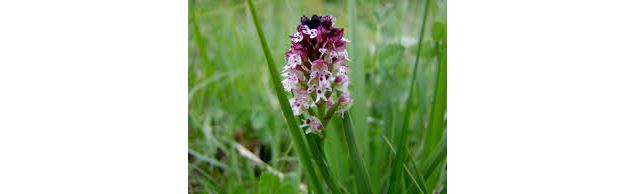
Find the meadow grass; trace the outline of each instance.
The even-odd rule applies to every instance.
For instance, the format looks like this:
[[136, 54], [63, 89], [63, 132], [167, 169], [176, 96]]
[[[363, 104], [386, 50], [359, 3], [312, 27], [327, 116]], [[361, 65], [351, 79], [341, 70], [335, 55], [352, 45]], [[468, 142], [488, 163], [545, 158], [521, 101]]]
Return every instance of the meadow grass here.
[[[381, 1], [328, 1], [254, 0], [253, 5], [258, 15], [253, 19], [246, 1], [190, 1], [189, 28], [188, 94], [189, 98], [189, 144], [188, 149], [189, 189], [190, 193], [295, 193], [302, 192], [383, 193], [389, 192], [389, 187], [404, 193], [431, 193], [435, 191], [446, 192], [447, 141], [445, 120], [447, 83], [447, 59], [445, 1], [431, 1], [429, 11], [424, 11], [426, 1], [385, 2]], [[293, 134], [292, 120], [284, 116], [284, 108], [271, 73], [277, 73], [285, 62], [284, 55], [289, 45], [288, 35], [292, 33], [301, 16], [314, 14], [337, 16], [336, 26], [345, 28], [344, 36], [352, 41], [349, 47], [354, 105], [349, 120], [352, 128], [347, 128], [340, 114], [326, 128], [323, 141], [303, 133]], [[271, 56], [265, 56], [254, 22], [256, 17]], [[422, 42], [418, 43], [423, 20], [425, 25]], [[411, 111], [408, 121], [403, 117], [407, 110]], [[420, 68], [413, 68], [418, 56]], [[273, 65], [276, 72], [270, 72], [269, 65]], [[357, 159], [351, 148], [358, 150]], [[357, 143], [354, 148], [348, 143], [353, 141]], [[236, 143], [247, 149], [238, 149]], [[277, 172], [281, 173], [282, 179], [277, 178]], [[395, 169], [404, 170], [398, 174]], [[368, 187], [370, 191], [359, 190]]]

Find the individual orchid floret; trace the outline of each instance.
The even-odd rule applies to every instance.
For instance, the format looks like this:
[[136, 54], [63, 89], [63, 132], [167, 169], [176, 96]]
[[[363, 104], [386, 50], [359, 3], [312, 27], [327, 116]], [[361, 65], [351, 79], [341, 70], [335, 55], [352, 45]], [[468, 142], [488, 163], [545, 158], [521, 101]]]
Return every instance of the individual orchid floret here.
[[305, 119], [300, 127], [305, 128], [303, 127], [307, 127], [307, 129], [305, 131], [306, 134], [311, 133], [318, 133], [322, 131], [323, 127], [321, 122], [318, 118], [314, 116], [311, 116], [307, 119]]
[[352, 106], [352, 100], [348, 88], [349, 82], [347, 61], [349, 61], [346, 45], [350, 42], [344, 38], [344, 29], [335, 27], [335, 17], [314, 15], [310, 17], [302, 16], [294, 32], [289, 35], [291, 45], [285, 56], [286, 63], [282, 69], [282, 84], [284, 89], [291, 94], [290, 103], [295, 116], [305, 117], [304, 125], [309, 127], [308, 133], [319, 133], [323, 128], [322, 123], [327, 124], [334, 112], [344, 113]]
[[303, 26], [304, 30], [302, 30], [302, 33], [309, 35], [309, 36], [311, 39], [316, 38], [318, 34], [318, 30], [316, 29], [311, 29], [307, 26], [305, 25]]
[[285, 66], [285, 70], [291, 68], [291, 69], [296, 67], [296, 66], [301, 64], [302, 63], [302, 59], [300, 55], [298, 54], [292, 53], [288, 55], [287, 61], [287, 65]]
[[301, 34], [298, 32], [294, 33], [294, 34], [290, 36], [291, 40], [293, 43], [297, 43], [303, 40], [303, 38], [302, 34]]
[[302, 73], [302, 71], [294, 69], [289, 69], [282, 73], [284, 79], [282, 81], [283, 87], [285, 90], [285, 91], [289, 92], [297, 88], [300, 81], [303, 76]]
[[326, 101], [326, 107], [329, 108], [331, 108], [334, 104], [335, 106], [335, 103], [333, 99], [332, 98], [328, 98]]
[[333, 74], [328, 70], [327, 64], [322, 60], [320, 59], [313, 62], [310, 73], [310, 77], [308, 83], [308, 87], [309, 87], [307, 91], [310, 93], [315, 91], [317, 96], [316, 103], [318, 103], [321, 99], [327, 101], [326, 93], [332, 91], [330, 82], [329, 81]]
[[340, 91], [346, 91], [348, 87], [349, 81], [348, 76], [344, 74], [345, 75], [340, 75], [335, 78], [334, 83], [336, 89]]
[[301, 88], [297, 88], [293, 91], [294, 97], [289, 100], [290, 103], [294, 114], [295, 116], [299, 116], [300, 115], [308, 109], [309, 109], [310, 105], [311, 102], [310, 97], [306, 91]]
[[339, 107], [337, 111], [341, 113], [345, 112], [345, 111], [349, 110], [352, 105], [352, 99], [348, 91], [346, 91], [341, 94], [338, 99]]

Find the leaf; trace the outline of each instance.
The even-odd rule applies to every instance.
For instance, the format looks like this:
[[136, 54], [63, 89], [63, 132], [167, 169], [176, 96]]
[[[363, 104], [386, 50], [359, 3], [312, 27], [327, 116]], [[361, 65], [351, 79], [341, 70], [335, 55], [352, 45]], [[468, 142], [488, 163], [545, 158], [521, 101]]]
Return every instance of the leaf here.
[[437, 41], [442, 40], [443, 37], [445, 37], [446, 28], [446, 24], [441, 21], [435, 21], [433, 25], [432, 31], [433, 39]]
[[353, 128], [351, 122], [350, 116], [348, 111], [344, 113], [343, 123], [344, 127], [344, 132], [345, 134], [350, 156], [354, 165], [353, 169], [355, 177], [355, 181], [357, 185], [357, 193], [372, 194], [371, 188], [370, 186], [368, 174], [358, 150], [357, 149], [353, 132]]
[[[353, 185], [343, 181], [348, 179], [351, 166], [349, 155], [345, 153], [346, 151], [346, 145], [344, 141], [344, 135], [341, 129], [341, 123], [332, 121], [332, 125], [331, 123], [326, 130], [327, 131], [326, 136], [324, 139], [324, 152], [328, 161], [329, 166], [333, 173], [334, 179], [339, 180], [340, 184], [349, 185]], [[334, 117], [333, 120], [337, 120]]]

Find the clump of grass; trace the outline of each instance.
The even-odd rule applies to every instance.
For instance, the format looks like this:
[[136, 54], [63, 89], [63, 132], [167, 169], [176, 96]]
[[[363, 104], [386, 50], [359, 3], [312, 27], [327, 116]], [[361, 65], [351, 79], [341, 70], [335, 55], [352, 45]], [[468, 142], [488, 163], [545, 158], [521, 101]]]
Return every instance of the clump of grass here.
[[419, 54], [422, 47], [423, 40], [425, 29], [425, 25], [428, 13], [428, 8], [431, 0], [427, 0], [426, 8], [424, 12], [424, 16], [421, 23], [421, 29], [419, 35], [419, 40], [417, 46], [417, 53], [412, 74], [408, 96], [403, 118], [402, 127], [399, 134], [398, 142], [398, 146], [396, 156], [390, 176], [390, 181], [388, 185], [388, 193], [398, 193], [400, 186], [398, 183], [400, 182], [403, 168], [400, 167], [404, 165], [404, 161], [406, 149], [406, 137], [408, 137], [408, 132], [410, 117], [411, 108], [414, 100], [413, 95], [415, 87], [415, 83], [417, 76], [418, 69], [420, 56]]

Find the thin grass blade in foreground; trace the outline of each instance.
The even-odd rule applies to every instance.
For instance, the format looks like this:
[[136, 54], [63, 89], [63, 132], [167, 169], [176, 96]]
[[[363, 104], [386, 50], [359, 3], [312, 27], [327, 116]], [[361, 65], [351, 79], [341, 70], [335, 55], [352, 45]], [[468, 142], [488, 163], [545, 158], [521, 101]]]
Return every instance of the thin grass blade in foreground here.
[[261, 43], [261, 45], [267, 61], [269, 70], [279, 103], [283, 112], [297, 152], [298, 152], [299, 158], [307, 172], [310, 184], [316, 193], [324, 193], [323, 189], [318, 179], [313, 165], [310, 160], [311, 156], [308, 151], [306, 142], [296, 121], [290, 106], [286, 98], [281, 81], [280, 76], [274, 65], [274, 62], [263, 32], [258, 19], [252, 0], [248, 0], [249, 9]]
[[401, 132], [399, 134], [398, 144], [396, 157], [393, 166], [390, 176], [390, 180], [388, 187], [388, 193], [399, 193], [400, 184], [399, 183], [401, 179], [402, 175], [402, 168], [400, 167], [404, 165], [404, 158], [405, 156], [408, 133], [408, 128], [410, 113], [410, 109], [413, 103], [413, 97], [412, 97], [414, 89], [419, 61], [420, 51], [422, 47], [423, 37], [425, 29], [425, 24], [427, 17], [429, 8], [430, 0], [427, 0], [424, 12], [424, 16], [422, 20], [421, 28], [417, 49], [415, 63], [409, 90], [407, 102], [403, 119]]
[[349, 112], [348, 111], [344, 113], [343, 123], [344, 125], [344, 131], [346, 138], [347, 146], [348, 144], [349, 153], [353, 163], [353, 169], [355, 176], [355, 180], [357, 187], [358, 193], [368, 194], [372, 194], [370, 183], [367, 171], [360, 155], [357, 149], [353, 132], [353, 129]]

